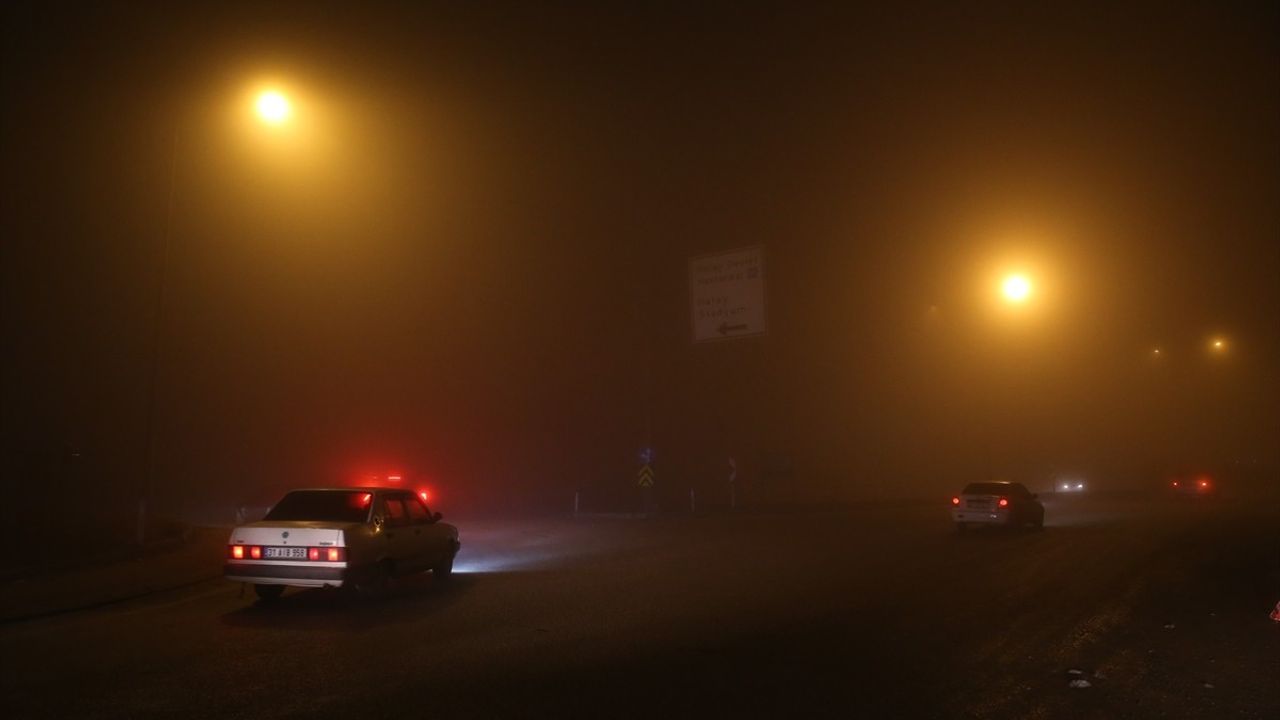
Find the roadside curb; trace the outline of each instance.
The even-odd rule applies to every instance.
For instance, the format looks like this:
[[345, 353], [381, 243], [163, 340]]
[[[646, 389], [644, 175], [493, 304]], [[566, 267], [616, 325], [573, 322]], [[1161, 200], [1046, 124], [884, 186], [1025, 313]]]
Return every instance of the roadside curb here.
[[114, 562], [80, 567], [73, 570], [30, 576], [4, 584], [0, 604], [0, 625], [8, 625], [92, 610], [194, 586], [220, 576], [222, 568], [222, 546], [226, 539], [219, 529], [195, 529], [178, 541], [152, 547], [146, 555], [120, 559]]
[[0, 626], [17, 624], [80, 612], [90, 611], [147, 597], [192, 587], [218, 578], [222, 575], [210, 575], [194, 580], [160, 588], [151, 589], [122, 596], [71, 607], [60, 608], [21, 615], [0, 617]]

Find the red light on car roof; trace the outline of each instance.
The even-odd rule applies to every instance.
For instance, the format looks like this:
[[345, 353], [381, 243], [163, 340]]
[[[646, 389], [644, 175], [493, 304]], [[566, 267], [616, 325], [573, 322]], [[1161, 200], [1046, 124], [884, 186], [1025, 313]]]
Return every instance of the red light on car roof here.
[[998, 507], [1007, 507], [1009, 503], [1008, 498], [1001, 497], [998, 501]]
[[244, 559], [244, 545], [233, 545], [230, 549], [230, 554], [231, 558], [236, 559]]
[[960, 498], [955, 496], [954, 495], [951, 499], [951, 503], [958, 506], [960, 503]]

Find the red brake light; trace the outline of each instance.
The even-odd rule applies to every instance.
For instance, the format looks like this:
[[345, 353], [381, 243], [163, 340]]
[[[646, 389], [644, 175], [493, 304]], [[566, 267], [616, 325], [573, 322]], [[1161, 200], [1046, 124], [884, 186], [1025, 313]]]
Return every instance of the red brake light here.
[[1003, 508], [1008, 506], [1009, 502], [1007, 498], [1001, 497], [998, 501], [998, 506]]
[[308, 560], [313, 561], [319, 561], [321, 556], [320, 549], [315, 547], [310, 547], [312, 548], [308, 548]]
[[262, 547], [258, 546], [249, 546], [249, 554], [251, 559], [262, 559]]
[[960, 498], [955, 496], [954, 495], [951, 499], [952, 506], [953, 505], [959, 506], [960, 502]]
[[233, 559], [244, 559], [244, 545], [232, 545], [229, 549], [229, 556]]
[[1207, 480], [1200, 480], [1198, 485], [1202, 488], [1206, 488], [1209, 484]]
[[1179, 485], [1178, 481], [1173, 481], [1172, 484], [1173, 487], [1178, 487]]

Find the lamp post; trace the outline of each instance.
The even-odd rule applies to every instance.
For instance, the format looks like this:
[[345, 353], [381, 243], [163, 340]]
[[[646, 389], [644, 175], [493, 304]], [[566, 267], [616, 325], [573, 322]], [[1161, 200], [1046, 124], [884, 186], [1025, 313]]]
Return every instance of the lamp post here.
[[169, 168], [164, 217], [160, 242], [161, 246], [159, 274], [154, 307], [149, 369], [147, 384], [147, 402], [143, 478], [137, 506], [136, 543], [141, 546], [146, 541], [147, 507], [151, 495], [156, 439], [156, 421], [158, 397], [158, 383], [169, 278], [169, 261], [171, 252], [173, 212], [176, 186], [177, 154], [179, 127], [176, 122], [172, 130], [169, 152]]
[[[1033, 298], [1035, 286], [1031, 276], [1021, 272], [1014, 272], [1006, 275], [999, 281], [998, 294], [1001, 301], [1012, 309], [1019, 309], [1029, 304]], [[988, 422], [986, 449], [986, 468], [988, 479], [995, 479], [995, 436], [1000, 403], [996, 394], [995, 370], [991, 367], [986, 367], [987, 380], [983, 384], [987, 392]]]
[[[149, 370], [147, 384], [147, 404], [143, 476], [137, 506], [136, 543], [141, 546], [145, 541], [148, 509], [154, 485], [160, 369], [164, 346], [164, 331], [169, 290], [170, 258], [172, 251], [173, 220], [177, 180], [177, 169], [179, 149], [180, 123], [175, 122], [172, 130], [169, 151], [169, 167], [164, 216], [160, 241], [160, 267], [154, 308]], [[256, 97], [253, 109], [260, 120], [269, 125], [278, 126], [287, 123], [292, 118], [292, 106], [287, 96], [277, 90], [265, 90]]]

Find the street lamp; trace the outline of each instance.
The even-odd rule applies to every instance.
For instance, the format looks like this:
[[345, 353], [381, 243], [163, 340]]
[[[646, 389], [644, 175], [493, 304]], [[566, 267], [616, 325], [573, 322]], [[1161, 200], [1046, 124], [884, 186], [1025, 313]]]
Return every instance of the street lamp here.
[[1227, 348], [1227, 344], [1226, 340], [1220, 337], [1211, 338], [1209, 345], [1210, 351], [1216, 354], [1221, 354], [1226, 352]]
[[258, 117], [264, 122], [271, 125], [280, 125], [288, 121], [292, 113], [292, 106], [287, 97], [277, 90], [265, 90], [258, 95], [254, 105]]
[[[152, 334], [151, 357], [147, 388], [146, 443], [142, 484], [137, 511], [136, 542], [142, 546], [146, 537], [148, 505], [153, 491], [155, 459], [157, 440], [159, 380], [163, 350], [163, 331], [168, 303], [171, 245], [179, 147], [179, 123], [174, 123], [172, 131], [169, 153], [168, 190], [166, 194], [166, 208], [161, 236], [160, 276], [158, 280]], [[273, 126], [283, 125], [291, 119], [292, 107], [288, 98], [278, 90], [269, 89], [259, 92], [254, 103], [254, 110], [260, 121]]]
[[1012, 274], [1005, 277], [1001, 285], [1001, 292], [1006, 302], [1013, 304], [1021, 304], [1026, 302], [1030, 297], [1032, 293], [1032, 283], [1025, 275], [1019, 274]]

